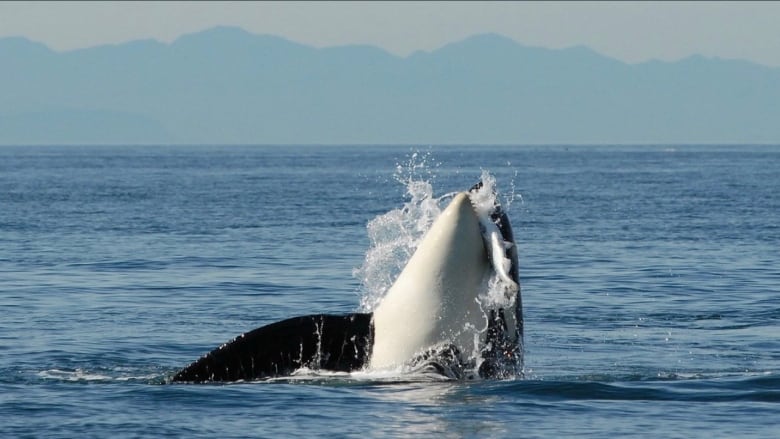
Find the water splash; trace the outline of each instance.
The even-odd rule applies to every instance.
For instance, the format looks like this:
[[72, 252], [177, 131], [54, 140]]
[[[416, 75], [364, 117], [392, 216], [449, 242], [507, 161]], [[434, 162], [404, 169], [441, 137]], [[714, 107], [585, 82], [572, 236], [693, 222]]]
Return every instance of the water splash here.
[[374, 310], [416, 249], [421, 239], [441, 212], [440, 199], [434, 198], [432, 182], [435, 178], [435, 173], [430, 166], [437, 166], [429, 153], [422, 154], [415, 151], [404, 164], [397, 164], [394, 180], [405, 186], [408, 199], [401, 208], [392, 210], [375, 218], [368, 223], [369, 249], [366, 254], [362, 266], [353, 271], [353, 275], [360, 280], [363, 288], [363, 296], [360, 303], [360, 312], [370, 312]]
[[67, 369], [54, 368], [38, 371], [35, 375], [38, 379], [46, 381], [90, 383], [136, 382], [147, 383], [162, 383], [164, 379], [165, 374], [158, 370], [154, 370], [116, 366], [116, 367], [105, 368], [85, 369], [81, 368]]

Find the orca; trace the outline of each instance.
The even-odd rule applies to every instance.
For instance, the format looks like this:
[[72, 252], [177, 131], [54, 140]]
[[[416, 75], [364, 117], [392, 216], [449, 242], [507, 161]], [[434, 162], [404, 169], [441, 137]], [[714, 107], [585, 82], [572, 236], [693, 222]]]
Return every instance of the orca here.
[[[457, 193], [431, 226], [398, 277], [372, 313], [357, 313], [342, 315], [316, 314], [292, 318], [261, 327], [241, 335], [206, 354], [174, 375], [171, 381], [197, 383], [259, 380], [290, 375], [301, 368], [346, 372], [362, 370], [402, 370], [436, 374], [455, 379], [474, 377], [505, 379], [522, 375], [523, 349], [523, 323], [517, 249], [509, 219], [493, 195], [489, 206], [479, 205], [486, 198], [481, 180], [467, 192]], [[487, 300], [479, 295], [492, 281], [493, 289], [498, 289], [501, 300]]]

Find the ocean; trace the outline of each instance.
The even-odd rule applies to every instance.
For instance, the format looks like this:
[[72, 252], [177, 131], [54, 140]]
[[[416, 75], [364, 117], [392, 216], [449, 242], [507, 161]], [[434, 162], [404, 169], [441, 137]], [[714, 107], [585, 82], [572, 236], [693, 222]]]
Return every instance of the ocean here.
[[[68, 146], [0, 147], [0, 437], [548, 437], [771, 438], [780, 435], [780, 147], [748, 145], [439, 146]], [[308, 314], [356, 312], [376, 297], [383, 268], [365, 257], [376, 243], [366, 227], [372, 220], [395, 210], [410, 215], [410, 188], [423, 183], [437, 196], [470, 188], [485, 171], [495, 178], [518, 243], [525, 324], [525, 376], [518, 380], [425, 380], [311, 372], [277, 380], [226, 384], [171, 384], [171, 375], [206, 352], [248, 330], [289, 317]]]

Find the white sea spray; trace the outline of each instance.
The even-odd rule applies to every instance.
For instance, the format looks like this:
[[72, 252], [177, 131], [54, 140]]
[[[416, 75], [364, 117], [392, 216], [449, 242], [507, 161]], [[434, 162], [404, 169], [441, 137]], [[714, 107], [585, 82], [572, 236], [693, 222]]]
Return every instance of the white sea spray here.
[[434, 198], [432, 182], [435, 177], [433, 170], [437, 165], [431, 160], [430, 153], [416, 153], [412, 154], [405, 163], [397, 165], [394, 180], [405, 186], [408, 199], [401, 208], [394, 209], [371, 220], [367, 226], [369, 241], [369, 248], [361, 266], [353, 271], [353, 275], [361, 281], [362, 291], [360, 310], [364, 312], [373, 311], [402, 270], [416, 249], [421, 239], [442, 211], [439, 199]]

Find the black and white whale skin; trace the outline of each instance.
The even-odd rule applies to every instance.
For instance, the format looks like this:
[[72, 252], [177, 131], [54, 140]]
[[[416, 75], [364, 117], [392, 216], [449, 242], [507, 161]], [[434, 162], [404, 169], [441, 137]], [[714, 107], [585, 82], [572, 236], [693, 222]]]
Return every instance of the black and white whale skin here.
[[[402, 367], [433, 372], [453, 378], [468, 377], [467, 368], [475, 369], [481, 378], [509, 378], [522, 374], [523, 323], [516, 248], [509, 219], [496, 202], [487, 216], [476, 212], [473, 199], [482, 188], [481, 181], [468, 192], [458, 193], [430, 228], [403, 270], [373, 313], [358, 313], [342, 315], [311, 315], [291, 318], [252, 330], [215, 349], [175, 374], [171, 381], [196, 383], [258, 380], [289, 375], [302, 368], [347, 372], [362, 370], [381, 370]], [[491, 274], [503, 280], [504, 293], [511, 308], [483, 306], [477, 298]]]

